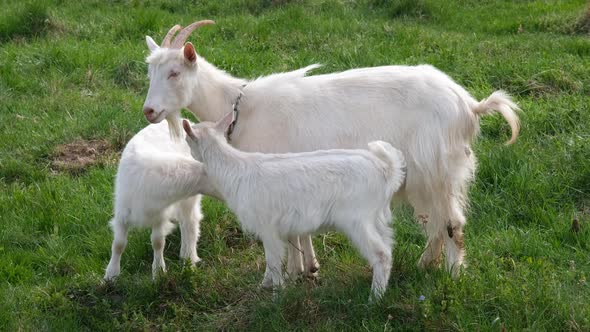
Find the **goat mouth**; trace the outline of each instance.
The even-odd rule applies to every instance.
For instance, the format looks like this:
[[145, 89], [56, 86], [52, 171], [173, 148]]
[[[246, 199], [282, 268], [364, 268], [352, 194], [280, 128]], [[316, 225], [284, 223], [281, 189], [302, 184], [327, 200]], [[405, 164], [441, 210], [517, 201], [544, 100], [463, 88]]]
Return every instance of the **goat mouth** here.
[[162, 121], [165, 117], [166, 116], [163, 116], [165, 112], [161, 112], [155, 116], [148, 117], [150, 116], [146, 115], [145, 116], [145, 117], [150, 123], [155, 124], [156, 124]]

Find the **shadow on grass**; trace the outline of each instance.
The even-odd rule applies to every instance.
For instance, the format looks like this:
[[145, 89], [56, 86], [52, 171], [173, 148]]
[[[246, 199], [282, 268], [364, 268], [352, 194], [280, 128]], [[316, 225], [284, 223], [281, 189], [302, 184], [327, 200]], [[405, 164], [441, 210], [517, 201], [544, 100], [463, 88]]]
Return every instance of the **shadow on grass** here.
[[302, 328], [307, 329], [357, 329], [367, 327], [373, 330], [384, 326], [401, 327], [405, 324], [422, 324], [422, 316], [425, 309], [409, 285], [417, 279], [444, 279], [444, 273], [435, 272], [431, 274], [418, 270], [411, 265], [393, 273], [407, 273], [407, 277], [394, 276], [384, 299], [379, 304], [369, 305], [367, 301], [370, 292], [371, 270], [365, 264], [341, 265], [333, 267], [320, 281], [302, 280], [289, 283], [286, 288], [276, 294], [258, 287], [259, 274], [225, 277], [227, 270], [211, 270], [207, 273], [192, 269], [186, 265], [172, 263], [167, 274], [161, 276], [153, 283], [149, 275], [123, 274], [113, 282], [104, 282], [96, 275], [85, 277], [72, 277], [64, 286], [52, 286], [43, 291], [42, 307], [54, 316], [69, 315], [81, 326], [92, 329], [158, 329], [166, 326], [175, 329], [191, 329], [198, 328], [220, 330], [234, 329], [243, 330], [278, 330]]

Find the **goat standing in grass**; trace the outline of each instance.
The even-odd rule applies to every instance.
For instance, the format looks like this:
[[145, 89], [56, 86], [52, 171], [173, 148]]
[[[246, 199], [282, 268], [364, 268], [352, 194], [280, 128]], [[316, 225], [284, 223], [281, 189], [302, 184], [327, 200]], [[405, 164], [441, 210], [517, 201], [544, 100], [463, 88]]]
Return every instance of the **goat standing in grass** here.
[[390, 226], [391, 220], [390, 203], [393, 195], [400, 187], [404, 179], [404, 160], [401, 152], [393, 148], [389, 143], [379, 141], [368, 143], [369, 150], [328, 150], [300, 153], [276, 154], [249, 153], [240, 151], [230, 146], [225, 139], [225, 132], [232, 122], [234, 113], [229, 113], [217, 123], [204, 122], [191, 127], [188, 121], [183, 122], [193, 157], [202, 162], [207, 175], [228, 206], [237, 216], [244, 229], [257, 235], [263, 242], [266, 260], [266, 267], [262, 287], [279, 287], [283, 285], [282, 262], [288, 243], [288, 238], [323, 230], [336, 229], [346, 234], [373, 268], [372, 294], [378, 300], [385, 291], [391, 271], [393, 232]]
[[218, 196], [203, 174], [203, 165], [191, 157], [190, 150], [186, 143], [172, 140], [167, 126], [162, 123], [146, 127], [133, 137], [126, 146], [122, 154], [117, 173], [115, 187], [115, 209], [111, 225], [114, 235], [111, 258], [104, 277], [107, 281], [118, 276], [120, 272], [120, 260], [127, 243], [128, 231], [130, 227], [152, 227], [151, 240], [154, 252], [152, 270], [154, 279], [158, 272], [166, 270], [163, 254], [165, 238], [174, 228], [174, 220], [180, 224], [181, 234], [180, 258], [189, 259], [194, 266], [200, 259], [197, 254], [197, 242], [199, 235], [199, 224], [202, 217], [200, 205], [201, 198], [200, 193]]
[[[231, 145], [242, 151], [273, 153], [298, 152], [338, 148], [364, 148], [369, 141], [383, 140], [400, 149], [406, 158], [407, 174], [405, 185], [395, 197], [408, 201], [414, 208], [414, 214], [423, 221], [428, 238], [428, 242], [419, 262], [420, 267], [439, 264], [443, 247], [445, 248], [447, 269], [457, 276], [464, 261], [463, 229], [466, 222], [464, 211], [467, 205], [467, 191], [476, 169], [476, 159], [470, 147], [479, 130], [480, 118], [495, 111], [501, 113], [512, 129], [512, 136], [508, 143], [513, 143], [518, 136], [519, 122], [515, 111], [518, 107], [505, 92], [496, 91], [480, 103], [444, 73], [429, 65], [409, 66], [390, 66], [356, 69], [324, 75], [304, 76], [315, 65], [291, 72], [276, 74], [250, 81], [233, 77], [218, 69], [196, 54], [194, 46], [184, 42], [193, 29], [213, 21], [199, 21], [180, 31], [172, 43], [171, 38], [181, 27], [176, 25], [168, 32], [160, 48], [149, 35], [146, 40], [151, 53], [148, 57], [150, 84], [143, 110], [146, 118], [154, 124], [166, 118], [172, 130], [179, 137], [182, 130], [179, 118], [180, 108], [187, 108], [202, 121], [216, 121], [236, 102], [239, 115], [231, 135]], [[301, 265], [299, 250], [300, 238], [292, 239], [296, 247], [289, 252], [289, 270], [294, 273], [303, 269], [309, 274], [318, 268], [310, 237], [302, 236], [301, 244], [306, 266]], [[237, 97], [243, 94], [240, 102]]]

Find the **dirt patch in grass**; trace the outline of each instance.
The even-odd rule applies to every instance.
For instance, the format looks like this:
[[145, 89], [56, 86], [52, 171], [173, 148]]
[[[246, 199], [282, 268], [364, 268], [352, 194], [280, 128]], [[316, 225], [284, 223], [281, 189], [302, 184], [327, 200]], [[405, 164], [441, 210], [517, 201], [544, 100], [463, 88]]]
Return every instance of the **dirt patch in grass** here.
[[87, 169], [95, 165], [101, 165], [117, 159], [116, 152], [110, 142], [103, 140], [88, 140], [78, 139], [73, 142], [57, 146], [54, 151], [51, 161], [51, 169], [56, 172], [67, 172], [73, 174], [79, 174], [83, 172]]

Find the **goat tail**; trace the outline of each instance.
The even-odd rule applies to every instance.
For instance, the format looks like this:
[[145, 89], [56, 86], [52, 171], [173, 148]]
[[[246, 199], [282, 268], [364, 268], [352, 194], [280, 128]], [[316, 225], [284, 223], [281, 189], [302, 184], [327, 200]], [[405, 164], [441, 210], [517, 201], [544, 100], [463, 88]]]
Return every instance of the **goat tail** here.
[[315, 63], [317, 64], [315, 64], [309, 65], [303, 68], [301, 68], [291, 72], [294, 76], [301, 77], [303, 77], [307, 75], [307, 73], [313, 70], [321, 67], [323, 65]]
[[487, 98], [476, 104], [472, 111], [475, 114], [480, 116], [492, 114], [495, 111], [501, 113], [504, 118], [511, 127], [512, 135], [510, 140], [506, 142], [507, 146], [515, 142], [519, 133], [520, 127], [519, 119], [515, 111], [520, 110], [517, 104], [513, 102], [511, 97], [505, 92], [500, 90], [494, 92]]
[[288, 72], [270, 75], [283, 80], [294, 79], [298, 79], [306, 76], [309, 72], [322, 66], [321, 64], [313, 64], [302, 68]]
[[368, 150], [379, 158], [386, 164], [388, 169], [387, 176], [388, 180], [391, 184], [390, 189], [392, 190], [391, 194], [392, 194], [399, 190], [405, 179], [406, 167], [405, 159], [402, 152], [386, 142], [382, 141], [375, 141], [368, 143]]

